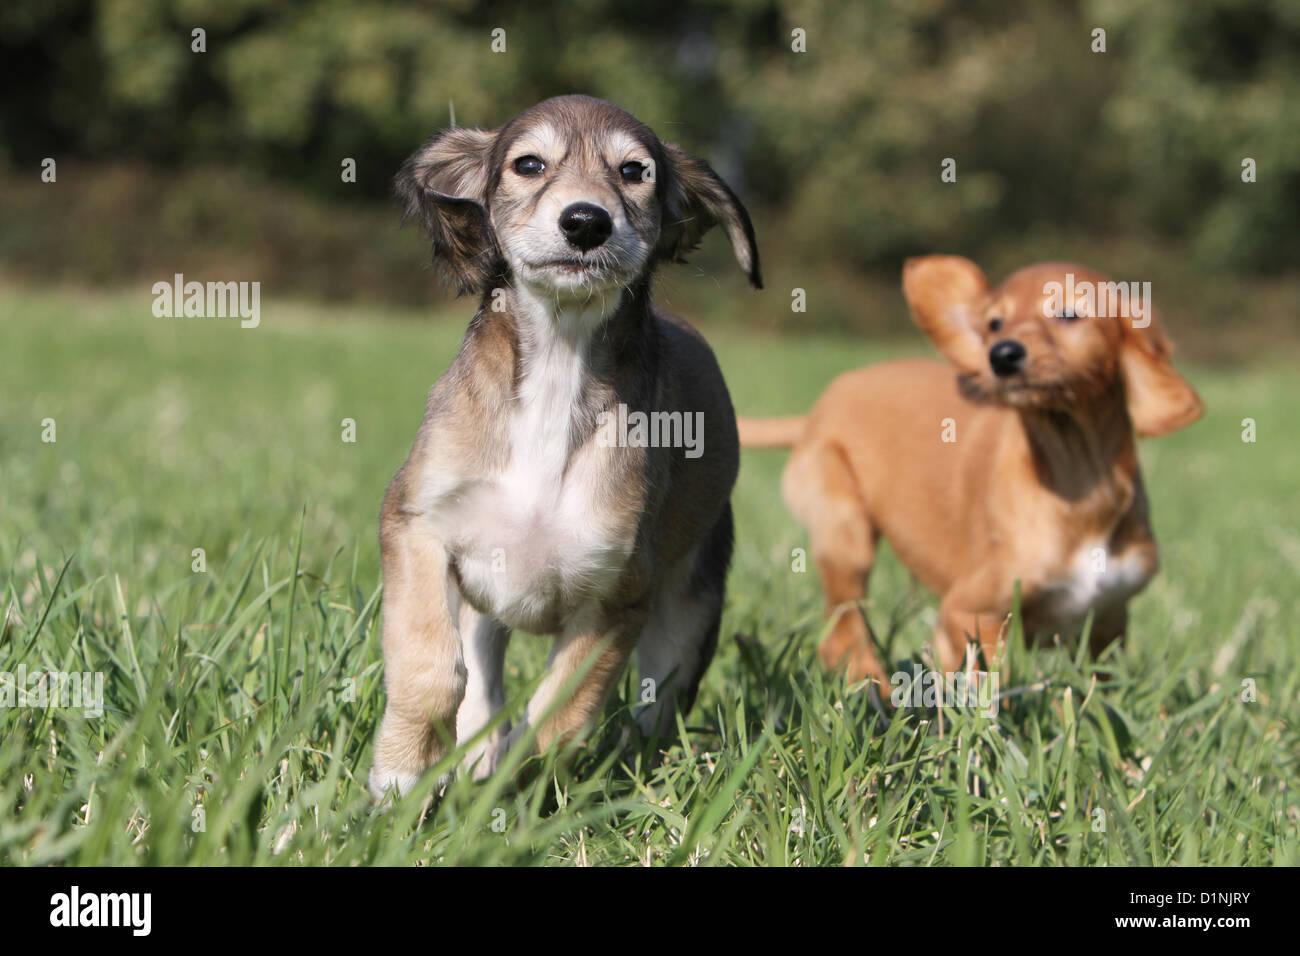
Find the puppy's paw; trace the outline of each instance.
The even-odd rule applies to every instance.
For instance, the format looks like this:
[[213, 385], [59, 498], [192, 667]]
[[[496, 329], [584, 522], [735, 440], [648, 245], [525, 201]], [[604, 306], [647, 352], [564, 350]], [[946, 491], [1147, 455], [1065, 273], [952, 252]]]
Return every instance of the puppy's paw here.
[[499, 766], [504, 753], [506, 733], [498, 731], [468, 750], [460, 765], [461, 773], [468, 773], [473, 781], [482, 782], [492, 775]]
[[[399, 770], [383, 770], [373, 766], [368, 779], [368, 788], [374, 801], [381, 810], [389, 808], [395, 800], [417, 791], [422, 774], [411, 771]], [[434, 792], [440, 795], [452, 779], [452, 774], [443, 774], [438, 780]]]
[[639, 736], [638, 745], [653, 741], [661, 748], [669, 747], [676, 743], [678, 735], [676, 721], [678, 701], [670, 696], [664, 696], [640, 709], [636, 714], [633, 723]]

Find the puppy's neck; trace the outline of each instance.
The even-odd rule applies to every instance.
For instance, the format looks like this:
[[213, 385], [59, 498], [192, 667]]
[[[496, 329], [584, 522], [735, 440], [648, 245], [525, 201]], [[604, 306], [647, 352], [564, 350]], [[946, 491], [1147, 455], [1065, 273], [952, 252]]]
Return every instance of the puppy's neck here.
[[1136, 447], [1132, 424], [1126, 408], [1122, 382], [1116, 381], [1099, 395], [1076, 401], [1069, 409], [1060, 411], [1022, 410], [1019, 415], [1035, 470], [1043, 485], [1069, 501], [1076, 502], [1090, 498], [1115, 499], [1117, 506], [1131, 495], [1137, 468]]
[[529, 368], [551, 356], [563, 353], [572, 355], [583, 369], [599, 369], [619, 364], [646, 331], [646, 321], [650, 308], [646, 281], [639, 282], [588, 296], [561, 296], [520, 283], [484, 295], [482, 312], [505, 322], [511, 329], [519, 372], [526, 375]]

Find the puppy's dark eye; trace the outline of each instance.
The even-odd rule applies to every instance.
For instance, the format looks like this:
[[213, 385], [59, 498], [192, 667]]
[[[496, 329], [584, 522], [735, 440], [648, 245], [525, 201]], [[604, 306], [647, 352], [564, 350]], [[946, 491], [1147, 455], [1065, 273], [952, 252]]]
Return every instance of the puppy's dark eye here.
[[630, 161], [623, 164], [620, 170], [620, 174], [625, 182], [632, 183], [647, 181], [645, 175], [647, 168], [645, 164], [637, 161]]
[[532, 177], [541, 175], [545, 169], [545, 164], [540, 158], [530, 155], [519, 157], [514, 163], [514, 168], [515, 172], [522, 176]]
[[1003, 326], [1003, 320], [1000, 318], [992, 318], [989, 322], [988, 327], [991, 332], [998, 332]]

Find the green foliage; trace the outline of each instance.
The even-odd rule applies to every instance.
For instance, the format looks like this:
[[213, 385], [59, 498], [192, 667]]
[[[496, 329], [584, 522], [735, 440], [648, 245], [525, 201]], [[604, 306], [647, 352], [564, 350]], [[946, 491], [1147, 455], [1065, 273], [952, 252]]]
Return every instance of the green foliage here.
[[[1158, 864], [1300, 864], [1300, 739], [1293, 716], [1300, 671], [1292, 624], [1300, 610], [1300, 507], [1293, 491], [1300, 450], [1288, 437], [1295, 378], [1286, 365], [1189, 374], [1207, 402], [1208, 417], [1185, 431], [1140, 446], [1164, 568], [1133, 608], [1129, 646], [1105, 663], [1107, 682], [1079, 654], [1052, 648], [1014, 653], [1001, 677], [1009, 696], [993, 720], [954, 710], [906, 710], [885, 727], [867, 698], [820, 672], [814, 650], [822, 626], [816, 574], [791, 572], [791, 550], [807, 543], [778, 500], [779, 452], [746, 453], [735, 499], [738, 541], [719, 650], [688, 726], [657, 767], [618, 744], [638, 689], [630, 676], [614, 695], [601, 730], [571, 775], [542, 760], [535, 781], [512, 793], [503, 775], [478, 785], [459, 777], [432, 808], [416, 795], [384, 814], [372, 813], [363, 782], [382, 701], [378, 625], [377, 509], [385, 483], [407, 452], [429, 386], [453, 355], [467, 316], [460, 308], [433, 324], [262, 301], [262, 326], [241, 331], [236, 320], [154, 318], [145, 294], [93, 297], [3, 289], [0, 309], [7, 344], [0, 357], [0, 588], [0, 671], [103, 671], [106, 703], [102, 718], [73, 709], [0, 708], [0, 864], [47, 864]], [[773, 414], [806, 408], [836, 372], [922, 346], [864, 348], [855, 340], [711, 333], [740, 410]], [[926, 641], [932, 602], [888, 555], [876, 570], [868, 613], [893, 661], [915, 656]], [[510, 707], [521, 707], [546, 658], [547, 642], [518, 634], [506, 659]], [[357, 443], [340, 441], [342, 418], [357, 420]], [[1242, 418], [1257, 420], [1257, 443], [1241, 442]], [[57, 442], [41, 443], [42, 419], [56, 419]], [[207, 572], [192, 571], [193, 548], [206, 548]], [[1259, 699], [1242, 701], [1242, 679], [1255, 678]]]
[[[1300, 7], [1289, 0], [1228, 0], [1191, 4], [1168, 0], [1138, 4], [1096, 0], [1085, 7], [1097, 22], [1113, 18], [1116, 44], [1124, 44], [1131, 66], [1104, 109], [1113, 145], [1127, 168], [1130, 181], [1143, 184], [1128, 196], [1138, 217], [1169, 235], [1184, 233], [1192, 239], [1197, 258], [1208, 265], [1260, 270], [1295, 268], [1297, 248], [1292, 227], [1300, 208]], [[1260, 171], [1256, 183], [1242, 184], [1242, 160], [1253, 157]]]
[[[0, 9], [0, 52], [25, 78], [0, 93], [0, 153], [26, 171], [43, 157], [144, 160], [161, 167], [220, 166], [328, 197], [383, 197], [401, 160], [454, 110], [461, 124], [494, 126], [550, 94], [585, 92], [611, 99], [714, 163], [762, 216], [763, 235], [784, 259], [895, 273], [900, 257], [945, 249], [977, 255], [1048, 222], [1073, 234], [1164, 237], [1184, 244], [1199, 267], [1276, 272], [1295, 265], [1293, 226], [1300, 215], [1300, 20], [1292, 0], [1234, 0], [1064, 3], [885, 0], [787, 3], [713, 0], [669, 16], [638, 0], [583, 0], [541, 8], [532, 4], [390, 0], [277, 3], [270, 0], [39, 0]], [[357, 158], [361, 177], [355, 187], [339, 185], [339, 161]], [[957, 183], [939, 181], [944, 158], [957, 160]], [[1241, 183], [1244, 157], [1258, 162], [1258, 182]], [[191, 53], [191, 30], [206, 30], [207, 53]], [[1091, 50], [1096, 28], [1106, 30], [1106, 52]], [[791, 50], [795, 30], [806, 33], [806, 53]], [[505, 51], [493, 52], [496, 29], [505, 30]]]

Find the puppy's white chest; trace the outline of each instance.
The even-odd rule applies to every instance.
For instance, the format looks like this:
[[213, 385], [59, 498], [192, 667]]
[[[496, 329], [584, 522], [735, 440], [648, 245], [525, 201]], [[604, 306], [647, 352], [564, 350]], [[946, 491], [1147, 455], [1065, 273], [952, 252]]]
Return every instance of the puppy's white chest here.
[[1109, 551], [1102, 540], [1086, 543], [1077, 549], [1070, 562], [1065, 575], [1051, 584], [1049, 604], [1054, 616], [1065, 619], [1082, 619], [1090, 610], [1099, 610], [1126, 599], [1141, 589], [1151, 575], [1151, 570], [1136, 549], [1116, 554]]
[[614, 588], [633, 549], [636, 527], [618, 519], [601, 480], [603, 450], [590, 443], [570, 453], [570, 428], [582, 378], [577, 355], [559, 347], [541, 355], [523, 379], [511, 407], [504, 409], [509, 453], [507, 465], [498, 473], [471, 478], [434, 495], [428, 511], [455, 567], [465, 596], [475, 605], [513, 627], [534, 631], [549, 631], [583, 601], [604, 596]]

